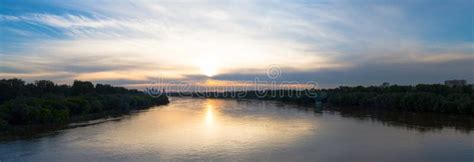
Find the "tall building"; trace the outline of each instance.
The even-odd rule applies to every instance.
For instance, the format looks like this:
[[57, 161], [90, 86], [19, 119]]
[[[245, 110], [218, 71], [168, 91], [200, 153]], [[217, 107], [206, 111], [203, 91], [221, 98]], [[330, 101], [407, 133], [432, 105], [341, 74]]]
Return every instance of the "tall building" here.
[[459, 86], [465, 86], [466, 84], [466, 80], [446, 80], [445, 82], [445, 86], [446, 85], [450, 87]]

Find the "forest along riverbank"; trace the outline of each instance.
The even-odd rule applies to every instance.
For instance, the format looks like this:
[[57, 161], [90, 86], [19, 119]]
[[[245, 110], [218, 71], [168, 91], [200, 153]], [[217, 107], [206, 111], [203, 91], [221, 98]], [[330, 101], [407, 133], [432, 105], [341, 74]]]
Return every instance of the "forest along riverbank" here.
[[321, 102], [327, 107], [334, 107], [357, 110], [364, 109], [370, 109], [378, 111], [413, 112], [446, 114], [469, 115], [474, 115], [474, 90], [472, 86], [449, 86], [437, 84], [421, 84], [414, 86], [403, 86], [399, 85], [385, 86], [374, 86], [362, 87], [364, 86], [348, 87], [342, 86], [337, 88], [331, 89], [282, 90], [243, 91], [223, 92], [210, 92], [202, 93], [198, 92], [188, 93], [171, 93], [170, 96], [185, 96], [209, 98], [227, 98], [246, 99], [275, 100], [285, 102], [290, 102], [300, 104], [309, 104], [314, 105], [316, 100]]
[[169, 103], [168, 97], [164, 95], [158, 96], [151, 96], [136, 90], [131, 90], [121, 87], [114, 87], [110, 85], [98, 84], [95, 85], [87, 81], [74, 81], [73, 86], [63, 85], [59, 85], [47, 80], [41, 80], [26, 84], [22, 79], [1, 79], [0, 84], [0, 140], [32, 136], [36, 134], [67, 127], [68, 123], [123, 115], [135, 110], [150, 108], [150, 107]]

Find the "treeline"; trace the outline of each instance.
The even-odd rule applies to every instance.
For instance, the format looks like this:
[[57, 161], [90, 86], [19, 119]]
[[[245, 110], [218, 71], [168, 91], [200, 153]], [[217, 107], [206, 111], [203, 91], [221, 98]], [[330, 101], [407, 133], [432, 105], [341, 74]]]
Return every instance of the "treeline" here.
[[443, 85], [435, 84], [433, 85], [422, 84], [415, 86], [401, 86], [395, 85], [387, 87], [377, 87], [373, 86], [369, 87], [364, 87], [360, 86], [356, 87], [340, 87], [335, 89], [325, 90], [328, 94], [327, 102], [331, 105], [343, 107], [366, 107], [383, 110], [388, 109], [392, 110], [416, 112], [435, 112], [442, 113], [465, 114], [474, 114], [474, 96], [472, 87], [468, 86], [462, 86], [450, 87]]
[[141, 109], [156, 105], [165, 104], [169, 102], [166, 96], [153, 97], [137, 90], [131, 90], [121, 87], [114, 87], [110, 85], [102, 84], [93, 84], [87, 81], [74, 81], [73, 86], [65, 85], [59, 85], [47, 80], [39, 80], [32, 83], [26, 83], [20, 79], [2, 79], [0, 82], [0, 131], [10, 130], [16, 126], [41, 125], [56, 124], [66, 123], [73, 119], [80, 118], [89, 115], [93, 115], [104, 116], [113, 113], [125, 113], [135, 109]]
[[394, 85], [385, 87], [373, 86], [365, 87], [361, 86], [353, 87], [341, 87], [332, 89], [308, 90], [275, 90], [253, 91], [221, 92], [210, 92], [202, 93], [198, 92], [188, 93], [171, 93], [172, 96], [190, 96], [195, 97], [218, 98], [256, 99], [273, 100], [305, 104], [315, 104], [316, 100], [320, 101], [326, 105], [343, 108], [369, 108], [379, 110], [392, 110], [408, 112], [429, 112], [459, 114], [474, 114], [474, 92], [471, 86], [464, 86], [450, 87], [438, 84], [420, 84], [415, 86], [406, 86]]

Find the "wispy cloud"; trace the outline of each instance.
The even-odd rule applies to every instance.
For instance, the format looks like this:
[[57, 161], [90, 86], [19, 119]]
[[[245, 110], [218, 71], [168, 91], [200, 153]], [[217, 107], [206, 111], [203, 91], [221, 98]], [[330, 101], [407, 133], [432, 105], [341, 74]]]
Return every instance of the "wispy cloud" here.
[[[9, 68], [0, 68], [0, 77], [19, 76], [37, 78], [44, 74], [44, 78], [49, 78], [51, 73], [67, 74], [63, 80], [81, 79], [90, 80], [144, 80], [159, 75], [165, 75], [169, 78], [183, 79], [193, 75], [202, 75], [200, 69], [203, 64], [212, 64], [221, 76], [256, 74], [264, 74], [267, 66], [277, 64], [288, 70], [287, 73], [323, 73], [344, 70], [368, 70], [363, 68], [368, 63], [380, 62], [376, 68], [384, 69], [384, 66], [399, 65], [416, 63], [433, 64], [473, 59], [473, 41], [463, 37], [456, 41], [428, 38], [424, 34], [432, 28], [428, 23], [421, 24], [412, 21], [420, 16], [413, 13], [412, 5], [432, 5], [429, 1], [416, 3], [398, 2], [374, 2], [370, 1], [356, 2], [340, 0], [334, 1], [263, 1], [161, 1], [157, 2], [145, 1], [111, 1], [43, 2], [59, 11], [30, 10], [26, 12], [1, 12], [0, 21], [5, 38], [1, 40], [1, 64]], [[469, 11], [462, 7], [464, 1], [449, 3], [460, 8], [446, 10], [446, 17], [438, 17], [439, 21], [448, 21], [450, 14]], [[461, 18], [459, 23], [472, 20], [472, 15]], [[39, 34], [50, 35], [46, 38], [32, 39]], [[473, 30], [466, 30], [466, 34], [472, 36]], [[445, 32], [456, 30], [447, 26]], [[439, 25], [437, 21], [432, 21], [430, 25]]]

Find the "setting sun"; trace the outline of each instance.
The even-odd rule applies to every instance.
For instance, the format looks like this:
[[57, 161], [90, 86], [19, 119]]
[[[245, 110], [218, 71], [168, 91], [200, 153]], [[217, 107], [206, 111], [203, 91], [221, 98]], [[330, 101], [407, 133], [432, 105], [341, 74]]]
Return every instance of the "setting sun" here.
[[215, 63], [209, 60], [204, 60], [206, 61], [201, 61], [200, 64], [200, 70], [202, 74], [208, 77], [211, 77], [216, 75], [217, 73], [217, 67]]

